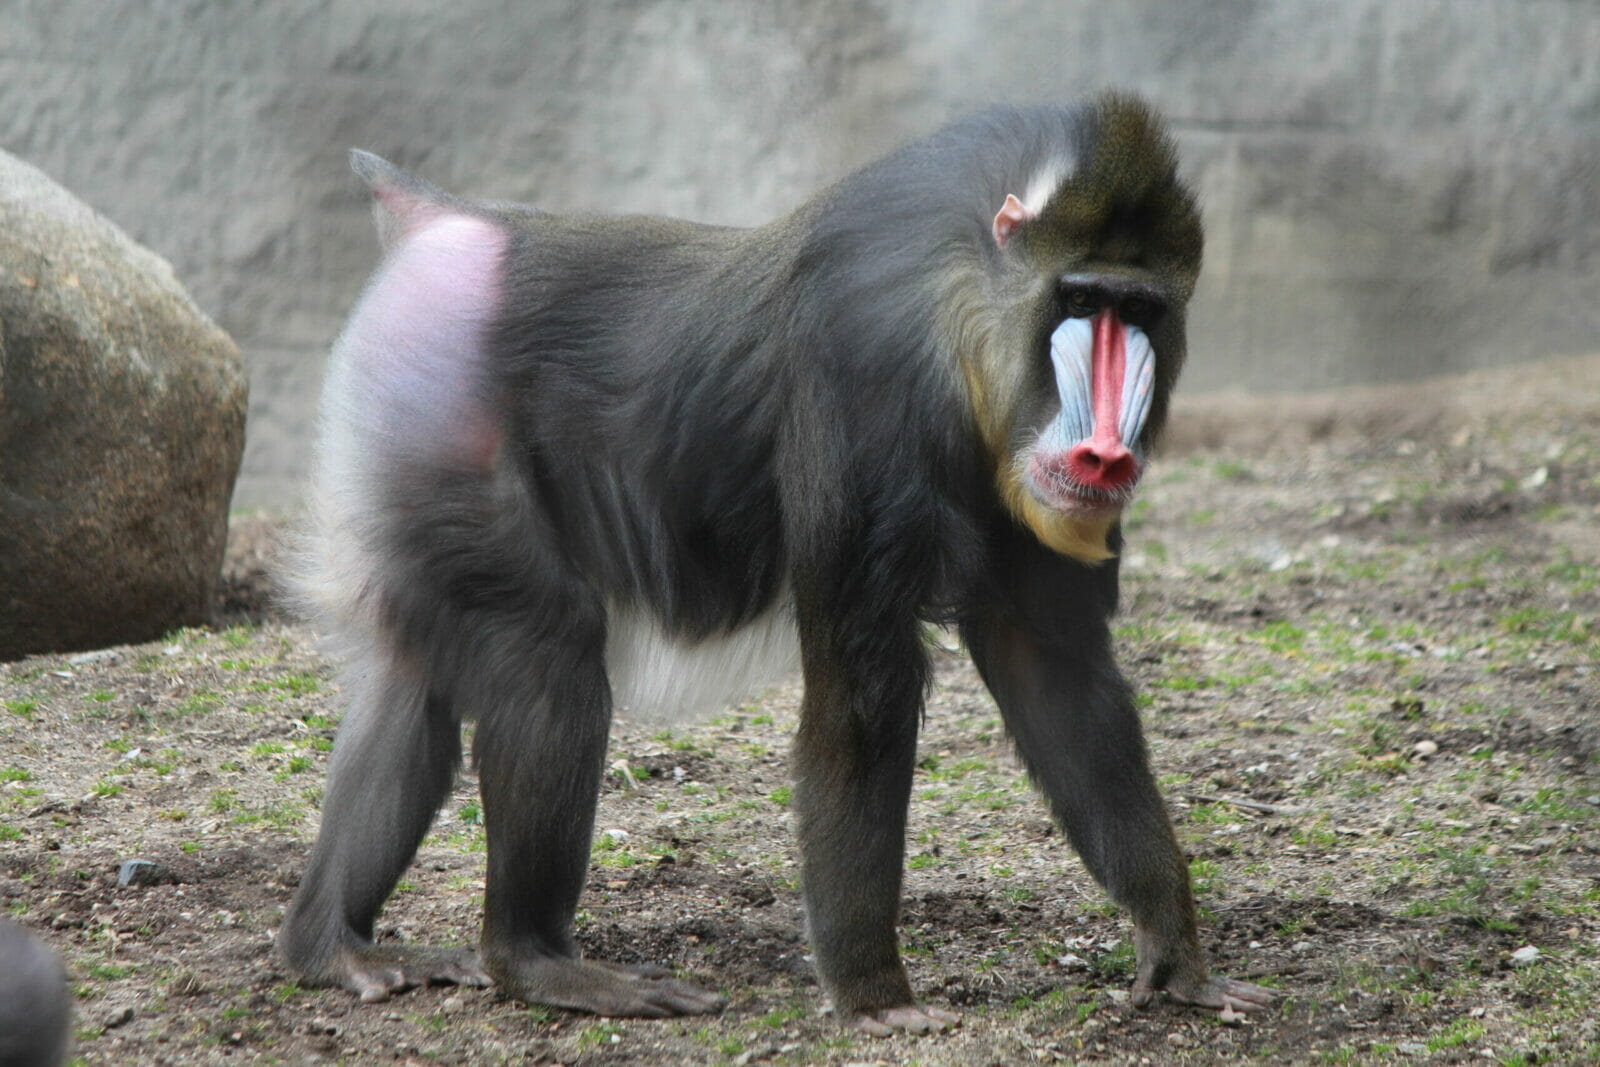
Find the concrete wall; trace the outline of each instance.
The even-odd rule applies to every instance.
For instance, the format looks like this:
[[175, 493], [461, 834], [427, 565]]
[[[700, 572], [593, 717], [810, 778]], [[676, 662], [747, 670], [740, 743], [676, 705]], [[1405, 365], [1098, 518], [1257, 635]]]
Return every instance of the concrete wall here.
[[725, 223], [759, 222], [889, 146], [983, 102], [1069, 99], [1111, 84], [1147, 93], [1170, 115], [1208, 215], [1208, 262], [1196, 311], [1187, 388], [1295, 388], [1396, 379], [1600, 348], [1600, 9], [1596, 0], [1060, 0], [823, 0], [799, 4], [741, 0], [143, 0], [0, 0], [0, 145], [41, 167], [172, 261], [201, 304], [239, 340], [253, 370], [252, 422], [237, 504], [279, 506], [297, 497], [323, 353], [377, 254], [364, 203], [345, 168], [345, 148], [364, 145], [460, 193], [531, 200], [550, 208], [665, 212]]

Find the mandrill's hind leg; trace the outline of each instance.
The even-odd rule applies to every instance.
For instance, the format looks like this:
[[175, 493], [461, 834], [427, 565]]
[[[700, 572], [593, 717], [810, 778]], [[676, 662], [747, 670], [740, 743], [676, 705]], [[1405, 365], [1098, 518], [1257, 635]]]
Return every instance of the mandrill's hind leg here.
[[344, 676], [349, 705], [336, 740], [317, 845], [279, 936], [279, 947], [290, 968], [307, 982], [343, 985], [370, 1001], [427, 980], [486, 985], [488, 977], [471, 950], [429, 950], [372, 945], [373, 924], [383, 903], [414, 854], [453, 779], [460, 758], [459, 711], [449, 698], [460, 614], [450, 603], [460, 567], [493, 527], [497, 425], [482, 399], [482, 330], [490, 318], [505, 236], [485, 220], [423, 212], [404, 227], [406, 235], [369, 286], [334, 350], [324, 403], [311, 526], [297, 585], [319, 624], [356, 648]]
[[322, 824], [312, 858], [278, 937], [279, 948], [290, 967], [308, 983], [341, 985], [368, 1001], [383, 1000], [396, 991], [433, 981], [485, 986], [490, 980], [471, 949], [430, 949], [372, 944], [373, 926], [381, 907], [412, 858], [452, 782], [460, 754], [459, 731], [455, 718], [439, 699], [429, 699], [422, 678], [384, 652], [372, 651], [352, 662], [346, 676], [350, 702], [338, 735], [322, 807]]
[[604, 623], [598, 608], [562, 611], [563, 625], [517, 640], [497, 641], [503, 630], [487, 620], [475, 628], [482, 656], [459, 690], [462, 707], [480, 721], [474, 744], [488, 836], [488, 870], [482, 949], [483, 960], [499, 986], [518, 999], [611, 1016], [659, 1017], [719, 1011], [724, 1002], [718, 995], [670, 978], [658, 967], [628, 967], [582, 960], [571, 933], [575, 911], [585, 878], [611, 716], [611, 694], [604, 666]]
[[[603, 663], [604, 625], [599, 611], [574, 607], [583, 597], [535, 595], [490, 583], [478, 593], [500, 609], [441, 614], [435, 642], [407, 644], [431, 649], [426, 672], [358, 660], [352, 670], [354, 698], [335, 749], [321, 832], [311, 864], [279, 938], [289, 966], [310, 982], [342, 985], [370, 1001], [425, 982], [495, 983], [518, 999], [607, 1015], [658, 1017], [720, 1010], [722, 998], [666, 976], [658, 967], [628, 967], [581, 960], [571, 929], [585, 876], [610, 719], [610, 694]], [[371, 935], [377, 912], [414, 853], [449, 785], [459, 754], [459, 733], [451, 707], [478, 722], [475, 745], [488, 839], [488, 872], [481, 956], [473, 951], [373, 945]]]

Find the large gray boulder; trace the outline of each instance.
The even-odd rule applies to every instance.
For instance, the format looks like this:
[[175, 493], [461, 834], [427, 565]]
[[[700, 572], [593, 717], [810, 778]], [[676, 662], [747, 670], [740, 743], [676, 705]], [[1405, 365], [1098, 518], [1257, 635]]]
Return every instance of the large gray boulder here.
[[221, 564], [229, 502], [242, 451], [247, 385], [238, 350], [230, 338], [197, 308], [166, 263], [32, 167], [0, 151], [0, 659], [153, 639], [173, 627], [206, 621]]

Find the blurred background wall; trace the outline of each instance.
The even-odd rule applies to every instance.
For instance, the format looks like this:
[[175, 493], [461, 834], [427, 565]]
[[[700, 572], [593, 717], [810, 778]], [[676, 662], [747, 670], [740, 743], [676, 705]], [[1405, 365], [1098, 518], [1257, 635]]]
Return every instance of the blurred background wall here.
[[348, 146], [366, 146], [458, 193], [533, 201], [549, 209], [654, 212], [746, 225], [789, 209], [819, 185], [955, 114], [989, 102], [1065, 101], [1110, 85], [1146, 93], [1168, 114], [1208, 217], [1207, 263], [1194, 314], [1187, 390], [1276, 390], [1401, 379], [1600, 349], [1600, 1], [1586, 0], [1064, 0], [980, 3], [975, 0], [451, 0], [0, 0], [0, 146], [41, 168], [172, 262], [197, 299], [240, 343], [252, 371], [251, 423], [237, 507], [290, 507], [300, 494], [324, 352], [378, 254], [365, 201], [344, 162]]

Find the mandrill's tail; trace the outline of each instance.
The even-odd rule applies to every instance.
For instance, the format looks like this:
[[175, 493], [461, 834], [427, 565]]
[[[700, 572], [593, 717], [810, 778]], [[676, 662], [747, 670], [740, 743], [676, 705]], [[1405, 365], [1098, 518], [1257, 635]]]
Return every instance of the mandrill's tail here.
[[352, 149], [349, 156], [352, 169], [367, 185], [375, 197], [374, 216], [384, 250], [392, 248], [400, 239], [424, 227], [430, 222], [448, 213], [460, 213], [469, 206], [465, 202], [423, 180], [410, 175], [379, 156], [359, 149]]

